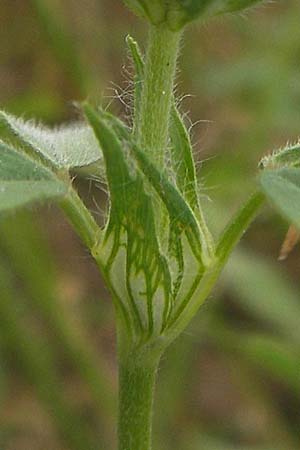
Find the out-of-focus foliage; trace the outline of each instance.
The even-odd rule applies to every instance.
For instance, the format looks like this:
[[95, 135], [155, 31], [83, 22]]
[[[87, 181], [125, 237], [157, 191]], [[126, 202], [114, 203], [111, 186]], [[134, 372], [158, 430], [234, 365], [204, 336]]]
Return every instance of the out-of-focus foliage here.
[[[20, 214], [0, 214], [0, 447], [9, 450], [114, 448], [115, 440], [112, 430], [116, 398], [116, 376], [112, 308], [95, 267], [56, 209], [31, 208]], [[155, 420], [155, 450], [192, 450], [294, 450], [299, 448], [299, 333], [300, 325], [299, 246], [284, 263], [276, 261], [288, 225], [267, 207], [245, 237], [223, 274], [218, 287], [180, 341], [174, 343], [162, 362]], [[203, 202], [213, 228], [218, 233], [228, 218], [255, 185], [258, 161], [272, 149], [285, 146], [287, 140], [296, 141], [300, 133], [300, 64], [300, 8], [298, 0], [285, 0], [240, 17], [213, 20], [203, 28], [192, 27], [187, 32], [181, 59], [178, 92], [192, 94], [181, 102], [181, 111], [190, 110], [194, 148], [199, 161], [199, 179]], [[71, 103], [89, 95], [100, 100], [104, 106], [117, 96], [112, 107], [129, 117], [132, 85], [128, 81], [131, 64], [126, 55], [124, 37], [128, 32], [145, 43], [144, 24], [128, 13], [121, 3], [108, 0], [16, 1], [2, 0], [0, 26], [1, 52], [0, 100], [2, 109], [29, 119], [34, 116], [51, 124], [62, 124], [68, 119], [77, 120], [77, 114]], [[78, 188], [99, 220], [106, 206], [99, 179], [77, 181]]]

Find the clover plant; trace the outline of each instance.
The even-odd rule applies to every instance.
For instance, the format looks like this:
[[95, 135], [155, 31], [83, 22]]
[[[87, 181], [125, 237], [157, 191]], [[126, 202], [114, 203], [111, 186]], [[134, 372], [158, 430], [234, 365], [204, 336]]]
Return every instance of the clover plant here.
[[[172, 341], [179, 336], [207, 298], [233, 249], [259, 211], [266, 197], [296, 226], [300, 226], [300, 145], [296, 144], [275, 152], [261, 161], [257, 177], [257, 189], [232, 219], [220, 237], [214, 239], [207, 225], [201, 203], [190, 137], [173, 94], [178, 53], [185, 25], [197, 19], [203, 20], [216, 15], [238, 12], [261, 2], [257, 0], [124, 0], [128, 7], [149, 23], [149, 42], [145, 58], [132, 36], [126, 39], [135, 67], [134, 83], [135, 89], [132, 124], [128, 125], [108, 112], [87, 103], [82, 105], [86, 123], [76, 123], [64, 128], [52, 129], [24, 121], [5, 112], [0, 112], [0, 211], [12, 210], [38, 200], [53, 200], [59, 204], [80, 237], [91, 253], [109, 289], [115, 307], [119, 372], [119, 409], [118, 428], [119, 450], [151, 450], [151, 421], [154, 385], [160, 358]], [[100, 227], [74, 188], [69, 170], [81, 167], [96, 170], [108, 187], [109, 207], [104, 228]]]

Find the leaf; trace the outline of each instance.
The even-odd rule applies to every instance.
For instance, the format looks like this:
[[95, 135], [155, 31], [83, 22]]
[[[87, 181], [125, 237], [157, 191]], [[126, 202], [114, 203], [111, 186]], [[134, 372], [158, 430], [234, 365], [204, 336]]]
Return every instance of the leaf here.
[[138, 15], [145, 17], [153, 23], [157, 25], [166, 22], [170, 29], [174, 31], [180, 30], [184, 25], [198, 18], [204, 18], [222, 14], [241, 11], [264, 2], [264, 0], [124, 0], [126, 5]]
[[177, 188], [168, 178], [168, 174], [157, 169], [135, 142], [126, 126], [118, 119], [106, 112], [100, 110], [99, 114], [102, 120], [111, 126], [124, 146], [132, 151], [132, 164], [137, 163], [140, 170], [147, 180], [145, 184], [152, 194], [157, 194], [155, 208], [161, 208], [161, 201], [168, 212], [167, 222], [159, 223], [157, 228], [159, 232], [163, 231], [159, 237], [160, 246], [165, 248], [168, 263], [172, 277], [172, 296], [174, 300], [167, 325], [173, 324], [178, 317], [185, 308], [194, 294], [197, 296], [197, 287], [207, 267], [211, 267], [214, 262], [214, 253], [206, 236], [203, 224], [194, 213]]
[[165, 6], [165, 0], [124, 0], [124, 3], [136, 14], [143, 17], [147, 17], [151, 22], [155, 24], [159, 24], [164, 21], [166, 4]]
[[285, 168], [278, 170], [266, 170], [261, 173], [260, 178], [260, 182], [263, 190], [267, 196], [272, 202], [275, 207], [292, 223], [298, 227], [300, 227], [300, 169], [294, 168]]
[[193, 210], [196, 211], [199, 209], [199, 202], [197, 190], [197, 184], [195, 164], [193, 159], [192, 146], [189, 134], [185, 126], [181, 116], [174, 104], [171, 109], [170, 137], [171, 141], [171, 152], [177, 184], [180, 190]]
[[167, 173], [159, 171], [135, 142], [126, 126], [117, 118], [106, 112], [99, 110], [99, 113], [103, 120], [110, 124], [119, 138], [124, 140], [131, 149], [134, 157], [140, 169], [146, 177], [168, 210], [171, 227], [178, 237], [182, 234], [186, 234], [187, 239], [190, 243], [191, 249], [197, 260], [209, 264], [212, 257], [212, 248], [208, 246], [202, 222], [198, 221], [191, 208], [174, 184], [169, 181]]
[[102, 268], [110, 284], [118, 308], [122, 311], [124, 319], [128, 329], [134, 324], [134, 331], [139, 339], [142, 334], [148, 336], [154, 333], [160, 333], [165, 326], [170, 309], [171, 297], [171, 279], [165, 257], [161, 254], [156, 232], [155, 215], [151, 197], [144, 188], [144, 181], [138, 169], [134, 167], [134, 162], [130, 167], [127, 161], [126, 155], [114, 130], [99, 113], [97, 114], [90, 106], [85, 105], [84, 110], [87, 117], [103, 150], [111, 204], [109, 218], [104, 238], [95, 251], [101, 261]]
[[64, 168], [68, 169], [78, 167], [87, 166], [103, 158], [99, 145], [94, 135], [93, 130], [89, 126], [79, 123], [55, 129], [34, 124], [32, 121], [26, 122], [0, 110], [0, 134], [4, 140], [8, 140], [19, 146], [23, 146], [28, 151], [32, 153], [36, 152], [45, 162], [48, 162], [58, 168]]
[[262, 158], [259, 164], [259, 169], [279, 169], [287, 167], [300, 167], [300, 142], [291, 145], [289, 144], [285, 147], [273, 152], [273, 153]]
[[30, 160], [28, 156], [18, 152], [10, 147], [6, 144], [0, 141], [0, 211], [14, 209], [25, 204], [38, 200], [48, 199], [65, 195], [67, 191], [67, 186], [63, 182], [59, 180], [46, 168], [34, 161]]
[[[167, 21], [171, 29], [176, 30], [182, 28], [185, 24], [198, 18], [204, 17], [202, 18], [228, 13], [237, 12], [254, 6], [259, 3], [263, 3], [263, 0], [173, 0], [173, 2], [169, 2]], [[168, 4], [167, 0], [164, 1]]]
[[197, 259], [206, 263], [210, 263], [211, 256], [209, 253], [209, 249], [206, 248], [206, 241], [192, 211], [181, 195], [174, 185], [168, 181], [166, 174], [160, 173], [156, 167], [138, 147], [134, 146], [134, 153], [141, 169], [149, 181], [156, 191], [167, 208], [172, 225], [177, 228], [178, 232], [176, 233], [179, 237], [182, 232], [185, 233], [193, 251]]

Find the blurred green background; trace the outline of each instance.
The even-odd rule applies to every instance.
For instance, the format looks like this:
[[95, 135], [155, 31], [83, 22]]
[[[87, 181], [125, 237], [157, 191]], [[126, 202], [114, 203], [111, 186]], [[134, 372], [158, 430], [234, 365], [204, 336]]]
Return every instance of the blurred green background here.
[[[111, 302], [95, 266], [56, 206], [36, 206], [0, 217], [0, 450], [100, 450], [115, 448], [115, 423], [117, 388], [114, 320]], [[288, 224], [266, 207], [234, 253], [215, 290], [184, 335], [173, 344], [162, 360], [156, 397], [154, 450], [295, 450], [300, 448], [300, 249], [298, 245], [286, 262], [277, 262], [278, 255]], [[245, 15], [220, 19], [187, 29], [178, 72], [177, 92], [182, 99], [181, 108], [188, 113], [198, 165], [202, 196], [212, 229], [218, 234], [230, 216], [253, 189], [259, 159], [271, 150], [297, 138], [300, 132], [300, 5], [298, 0], [282, 0]], [[130, 79], [132, 68], [125, 46], [125, 35], [130, 32], [145, 47], [146, 39], [145, 24], [132, 16], [118, 0], [0, 0], [0, 105], [9, 112], [53, 125], [77, 119], [78, 113], [72, 101], [87, 98], [105, 105], [112, 102], [112, 109], [125, 118], [130, 117], [132, 85]], [[95, 181], [77, 177], [78, 190], [101, 222], [105, 209], [105, 195]]]

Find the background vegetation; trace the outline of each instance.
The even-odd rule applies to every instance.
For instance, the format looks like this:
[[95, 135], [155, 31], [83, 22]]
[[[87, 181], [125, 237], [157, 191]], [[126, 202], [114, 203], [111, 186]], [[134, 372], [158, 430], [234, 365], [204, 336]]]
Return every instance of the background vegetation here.
[[[0, 450], [77, 450], [114, 448], [115, 441], [113, 430], [116, 405], [116, 372], [113, 312], [111, 302], [94, 265], [58, 209], [36, 206], [25, 211], [0, 216]], [[267, 207], [247, 234], [225, 270], [217, 288], [184, 335], [174, 343], [162, 362], [156, 402], [154, 448], [158, 450], [294, 450], [300, 447], [300, 324], [299, 245], [284, 263], [276, 260], [288, 225]], [[285, 144], [288, 139], [297, 139], [300, 133], [300, 6], [298, 0], [284, 0], [276, 4], [272, 3], [246, 16], [216, 20], [201, 26], [191, 27], [187, 33], [178, 76], [178, 95], [182, 97], [182, 110], [189, 112], [203, 198], [213, 228], [218, 233], [230, 215], [250, 192], [254, 184], [258, 160], [271, 149]], [[35, 117], [52, 125], [79, 118], [73, 101], [89, 97], [129, 117], [132, 86], [130, 80], [131, 65], [125, 47], [125, 35], [130, 32], [145, 45], [145, 25], [127, 12], [120, 1], [102, 0], [2, 0], [0, 16], [0, 107], [26, 118]], [[97, 182], [77, 177], [78, 188], [100, 221], [105, 210], [105, 194]]]

